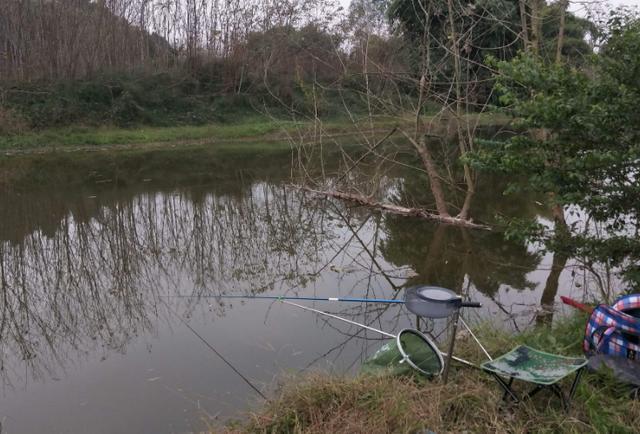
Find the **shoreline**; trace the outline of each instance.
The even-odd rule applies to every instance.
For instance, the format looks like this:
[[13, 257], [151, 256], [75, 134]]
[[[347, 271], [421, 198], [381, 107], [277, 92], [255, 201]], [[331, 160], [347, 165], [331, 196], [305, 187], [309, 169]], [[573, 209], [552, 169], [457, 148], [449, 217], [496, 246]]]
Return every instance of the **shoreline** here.
[[[212, 146], [220, 148], [230, 148], [247, 146], [253, 148], [290, 148], [294, 145], [311, 143], [315, 140], [337, 141], [361, 136], [374, 137], [388, 133], [395, 126], [413, 127], [410, 116], [405, 115], [396, 117], [382, 116], [375, 118], [373, 130], [368, 118], [352, 120], [337, 118], [325, 122], [297, 121], [283, 119], [249, 118], [234, 123], [195, 125], [190, 126], [117, 128], [102, 126], [94, 127], [80, 126], [29, 132], [0, 137], [0, 156], [63, 151], [70, 152], [100, 151], [139, 148], [146, 148], [150, 149], [197, 146]], [[469, 116], [478, 126], [503, 125], [507, 123], [506, 119], [496, 114], [487, 113]], [[426, 117], [425, 122], [435, 118]], [[442, 122], [450, 122], [444, 118]]]
[[[640, 421], [640, 401], [628, 398], [627, 388], [601, 372], [586, 371], [579, 385], [569, 413], [565, 413], [557, 397], [547, 390], [516, 406], [505, 406], [502, 402], [502, 390], [492, 377], [483, 372], [456, 364], [452, 366], [449, 384], [444, 385], [438, 380], [430, 380], [417, 376], [404, 377], [361, 375], [350, 377], [319, 373], [284, 378], [272, 401], [247, 414], [245, 420], [229, 422], [223, 429], [228, 433], [303, 432], [313, 433], [348, 432], [560, 432], [564, 433], [605, 432], [634, 432]], [[477, 332], [480, 339], [494, 357], [503, 354], [519, 344], [526, 344], [538, 349], [568, 356], [582, 355], [581, 344], [585, 315], [576, 315], [559, 321], [554, 326], [538, 327], [518, 335], [513, 335], [486, 327], [480, 327]], [[479, 350], [467, 335], [459, 337], [456, 354], [478, 363], [483, 360]], [[521, 392], [528, 384], [516, 381], [514, 387]], [[572, 378], [562, 380], [561, 387], [566, 390]]]

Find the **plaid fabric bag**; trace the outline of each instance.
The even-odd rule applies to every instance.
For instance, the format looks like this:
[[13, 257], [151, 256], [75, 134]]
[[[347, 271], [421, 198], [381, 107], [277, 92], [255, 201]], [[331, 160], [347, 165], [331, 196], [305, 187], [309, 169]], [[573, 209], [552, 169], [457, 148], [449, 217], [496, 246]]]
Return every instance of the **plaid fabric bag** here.
[[584, 351], [588, 354], [603, 354], [628, 358], [634, 360], [640, 360], [640, 319], [624, 312], [640, 309], [640, 295], [635, 295], [621, 297], [612, 306], [602, 305], [597, 306], [592, 313], [585, 330], [585, 338], [583, 343]]
[[628, 313], [631, 311], [640, 310], [640, 294], [635, 294], [631, 295], [624, 296], [618, 299], [612, 306], [613, 309], [623, 312]]

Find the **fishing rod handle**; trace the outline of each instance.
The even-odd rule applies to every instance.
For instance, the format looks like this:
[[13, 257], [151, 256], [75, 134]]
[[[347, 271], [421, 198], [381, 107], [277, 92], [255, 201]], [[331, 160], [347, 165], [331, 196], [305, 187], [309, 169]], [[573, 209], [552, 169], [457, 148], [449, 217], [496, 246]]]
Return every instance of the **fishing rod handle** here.
[[481, 308], [482, 306], [482, 304], [478, 302], [466, 301], [468, 302], [462, 302], [460, 306], [462, 307], [477, 308]]

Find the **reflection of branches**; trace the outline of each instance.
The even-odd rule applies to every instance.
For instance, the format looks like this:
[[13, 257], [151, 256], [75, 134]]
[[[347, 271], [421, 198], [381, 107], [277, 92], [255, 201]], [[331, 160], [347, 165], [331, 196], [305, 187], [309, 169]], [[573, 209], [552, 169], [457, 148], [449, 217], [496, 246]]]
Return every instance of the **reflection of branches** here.
[[512, 312], [508, 310], [505, 306], [492, 295], [487, 295], [487, 296], [495, 305], [501, 311], [505, 314], [510, 321], [512, 321], [514, 328], [517, 332], [520, 332], [520, 329], [516, 321], [515, 316]]
[[[246, 196], [237, 197], [178, 193], [166, 194], [156, 193], [139, 195], [130, 200], [95, 206], [82, 204], [61, 218], [53, 231], [34, 230], [21, 240], [0, 241], [0, 363], [7, 378], [18, 378], [17, 365], [25, 362], [32, 376], [39, 377], [78, 358], [97, 352], [123, 351], [133, 337], [153, 331], [155, 318], [169, 316], [158, 302], [160, 296], [192, 287], [192, 295], [200, 295], [214, 288], [218, 291], [254, 288], [261, 290], [272, 289], [277, 285], [304, 286], [314, 277], [313, 271], [324, 243], [332, 237], [319, 223], [322, 209], [306, 205], [304, 196], [291, 194], [281, 187], [258, 183], [253, 185]], [[197, 306], [196, 298], [184, 300], [187, 316]]]
[[348, 220], [345, 216], [335, 204], [333, 204], [333, 208], [336, 213], [345, 223], [352, 233], [354, 238], [359, 242], [362, 247], [363, 251], [370, 257], [371, 261], [371, 267], [375, 266], [393, 289], [398, 289], [397, 285], [385, 274], [384, 269], [380, 265], [376, 259], [375, 250], [377, 243], [377, 231], [375, 231], [374, 246], [374, 252], [372, 253], [366, 244], [361, 238], [356, 231], [354, 231], [350, 224]]
[[486, 294], [494, 294], [501, 285], [505, 284], [517, 289], [530, 289], [534, 286], [527, 278], [527, 274], [537, 269], [540, 258], [538, 254], [529, 252], [526, 245], [505, 242], [500, 234], [473, 232], [458, 228], [429, 224], [418, 221], [408, 222], [401, 218], [388, 217], [385, 225], [389, 235], [383, 240], [382, 251], [389, 261], [398, 266], [409, 265], [419, 274], [410, 281], [415, 284], [431, 284], [455, 289], [459, 289], [466, 276], [470, 279], [474, 287]]
[[[402, 284], [452, 282], [458, 287], [467, 281], [470, 290], [505, 285], [526, 287], [526, 272], [535, 268], [538, 259], [518, 246], [503, 246], [488, 235], [439, 226], [408, 219], [396, 219], [326, 200], [318, 200], [300, 191], [258, 181], [234, 193], [218, 194], [196, 188], [187, 191], [149, 192], [128, 197], [120, 190], [116, 199], [104, 194], [92, 200], [51, 201], [51, 212], [33, 218], [30, 206], [17, 204], [28, 212], [11, 218], [0, 233], [0, 358], [3, 376], [13, 382], [24, 374], [18, 370], [26, 365], [32, 377], [41, 377], [89, 355], [107, 357], [110, 352], [122, 352], [135, 336], [153, 333], [159, 320], [170, 324], [175, 320], [159, 300], [164, 295], [189, 295], [193, 298], [171, 298], [172, 308], [188, 319], [200, 308], [203, 315], [210, 315], [200, 297], [230, 292], [247, 294], [272, 291], [276, 294], [329, 292], [329, 297], [345, 295], [399, 297]], [[343, 310], [340, 314], [391, 332], [412, 320], [403, 309], [389, 310], [389, 306], [367, 305]], [[355, 330], [327, 326], [342, 341], [319, 358], [338, 357], [354, 340], [363, 346], [360, 358], [369, 350], [371, 339]], [[387, 178], [388, 193], [402, 193], [405, 180]], [[222, 316], [229, 306], [222, 304], [209, 307]], [[517, 262], [521, 269], [496, 266]], [[413, 270], [413, 276], [401, 276], [399, 270]], [[4, 198], [0, 196], [0, 209], [7, 209]], [[7, 203], [30, 200], [10, 197]], [[42, 220], [36, 225], [28, 219]]]
[[[359, 360], [366, 354], [369, 343], [373, 341], [377, 342], [388, 339], [379, 337], [373, 338], [367, 336], [361, 337], [362, 332], [366, 334], [366, 329], [362, 327], [353, 326], [346, 331], [343, 331], [339, 328], [333, 325], [329, 319], [321, 317], [317, 318], [325, 326], [334, 330], [335, 334], [345, 336], [346, 338], [324, 352], [307, 364], [301, 371], [304, 371], [308, 369], [319, 361], [327, 359], [332, 353], [336, 353], [334, 360], [338, 358], [348, 344], [355, 339], [360, 339], [364, 342], [365, 347], [354, 363]], [[391, 305], [374, 306], [370, 305], [366, 305], [359, 308], [354, 308], [350, 314], [348, 310], [343, 310], [339, 312], [339, 316], [353, 320], [363, 317], [365, 318], [360, 322], [366, 326], [370, 326], [378, 321], [378, 328], [382, 330], [383, 326], [381, 321], [383, 316], [391, 311]], [[387, 327], [391, 330], [395, 330], [400, 322], [403, 315], [403, 311], [395, 309], [395, 313], [387, 322]], [[367, 320], [367, 314], [376, 313], [373, 319]], [[353, 364], [347, 367], [348, 370]], [[354, 332], [353, 327], [356, 327]]]

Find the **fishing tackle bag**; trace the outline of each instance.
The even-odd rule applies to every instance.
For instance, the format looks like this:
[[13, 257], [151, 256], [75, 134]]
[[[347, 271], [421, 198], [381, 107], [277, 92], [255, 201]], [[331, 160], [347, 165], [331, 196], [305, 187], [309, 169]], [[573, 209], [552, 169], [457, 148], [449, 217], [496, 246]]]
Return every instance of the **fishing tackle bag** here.
[[601, 354], [627, 358], [633, 360], [640, 361], [640, 318], [636, 316], [640, 310], [640, 295], [621, 296], [612, 306], [601, 304], [594, 309], [586, 326], [585, 335], [583, 346], [585, 353], [590, 355]]

